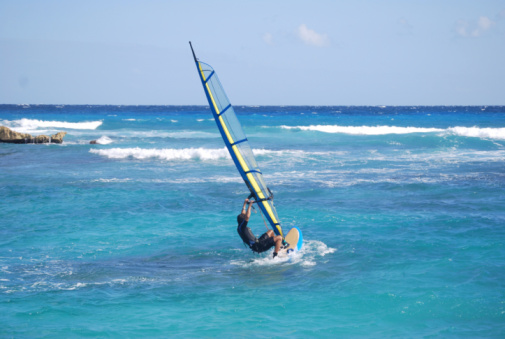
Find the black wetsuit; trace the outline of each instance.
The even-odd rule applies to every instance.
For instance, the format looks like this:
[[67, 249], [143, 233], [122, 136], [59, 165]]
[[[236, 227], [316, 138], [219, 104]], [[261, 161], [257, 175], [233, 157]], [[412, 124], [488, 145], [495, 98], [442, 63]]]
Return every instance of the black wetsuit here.
[[249, 227], [247, 227], [248, 222], [246, 221], [244, 216], [241, 213], [237, 218], [238, 226], [237, 231], [242, 240], [246, 244], [255, 252], [260, 253], [266, 251], [275, 245], [275, 241], [274, 241], [273, 237], [269, 237], [267, 233], [264, 233], [258, 240], [254, 235]]

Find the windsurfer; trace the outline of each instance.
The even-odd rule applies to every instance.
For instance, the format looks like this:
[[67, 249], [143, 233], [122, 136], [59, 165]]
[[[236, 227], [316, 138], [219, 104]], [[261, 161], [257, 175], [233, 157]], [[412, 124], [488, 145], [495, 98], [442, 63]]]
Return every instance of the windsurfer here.
[[252, 251], [259, 253], [266, 251], [275, 246], [273, 256], [275, 259], [284, 242], [284, 247], [288, 245], [283, 239], [282, 236], [274, 234], [273, 230], [269, 230], [258, 238], [255, 237], [251, 230], [247, 225], [251, 214], [253, 200], [245, 199], [241, 213], [237, 217], [238, 226], [237, 229], [239, 235], [245, 244], [249, 246]]

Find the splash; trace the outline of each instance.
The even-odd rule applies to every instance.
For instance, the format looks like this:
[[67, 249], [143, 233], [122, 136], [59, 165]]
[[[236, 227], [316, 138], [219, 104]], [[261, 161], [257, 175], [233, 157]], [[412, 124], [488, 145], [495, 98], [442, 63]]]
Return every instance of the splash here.
[[231, 264], [246, 268], [253, 267], [259, 267], [279, 265], [298, 265], [306, 267], [316, 266], [319, 261], [324, 257], [329, 254], [335, 253], [338, 249], [329, 247], [324, 242], [316, 240], [305, 240], [305, 241], [301, 250], [288, 256], [272, 258], [272, 250], [265, 252], [265, 254], [261, 254], [252, 260], [233, 260]]
[[103, 136], [99, 138], [96, 141], [97, 145], [98, 144], [106, 145], [109, 144], [113, 142], [113, 140], [106, 136]]

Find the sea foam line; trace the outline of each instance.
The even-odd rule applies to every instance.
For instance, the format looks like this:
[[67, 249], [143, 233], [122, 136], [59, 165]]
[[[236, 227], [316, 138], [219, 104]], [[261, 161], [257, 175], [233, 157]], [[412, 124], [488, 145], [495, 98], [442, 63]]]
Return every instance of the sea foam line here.
[[286, 129], [297, 129], [305, 131], [316, 131], [328, 133], [339, 133], [355, 135], [375, 135], [398, 134], [423, 133], [438, 132], [443, 132], [443, 129], [431, 128], [408, 127], [386, 126], [350, 126], [328, 125], [293, 126], [282, 125], [281, 128]]
[[327, 133], [338, 133], [354, 135], [376, 135], [399, 134], [426, 133], [440, 133], [468, 137], [475, 137], [489, 139], [496, 139], [505, 140], [505, 128], [490, 128], [468, 127], [451, 127], [446, 129], [434, 128], [410, 127], [388, 126], [351, 126], [329, 125], [290, 126], [282, 125], [281, 129], [296, 129], [304, 131], [317, 131]]
[[230, 157], [226, 148], [218, 149], [193, 148], [177, 149], [144, 149], [136, 147], [138, 148], [122, 148], [100, 149], [91, 149], [90, 152], [96, 154], [112, 159], [121, 159], [132, 158], [142, 160], [152, 158], [157, 158], [163, 160], [188, 160], [192, 159], [209, 160], [216, 160]]

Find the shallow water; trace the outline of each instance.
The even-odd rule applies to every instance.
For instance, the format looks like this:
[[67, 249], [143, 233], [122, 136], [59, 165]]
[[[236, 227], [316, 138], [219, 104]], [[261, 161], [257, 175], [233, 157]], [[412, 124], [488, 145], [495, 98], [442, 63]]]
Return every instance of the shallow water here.
[[[216, 337], [315, 337], [503, 337], [505, 318], [505, 229], [505, 107], [235, 107], [266, 180], [275, 195], [277, 210], [285, 231], [295, 224], [303, 231], [305, 247], [290, 260], [271, 259], [271, 252], [257, 256], [241, 245], [234, 221], [248, 192], [229, 157], [208, 108], [195, 106], [22, 106], [0, 105], [0, 125], [33, 134], [52, 134], [62, 130], [69, 132], [61, 145], [0, 145], [0, 325], [1, 337], [87, 336]], [[258, 235], [266, 229], [259, 214], [252, 214], [250, 225]], [[101, 144], [89, 145], [89, 141], [98, 139]]]

